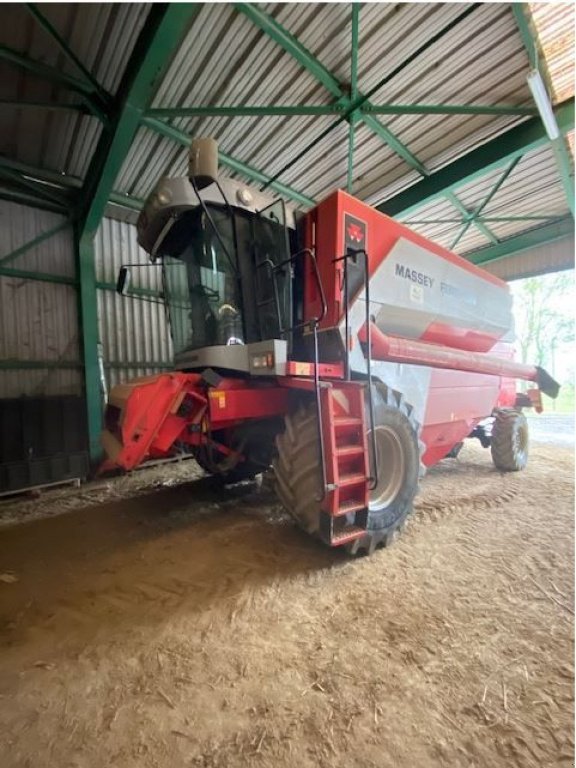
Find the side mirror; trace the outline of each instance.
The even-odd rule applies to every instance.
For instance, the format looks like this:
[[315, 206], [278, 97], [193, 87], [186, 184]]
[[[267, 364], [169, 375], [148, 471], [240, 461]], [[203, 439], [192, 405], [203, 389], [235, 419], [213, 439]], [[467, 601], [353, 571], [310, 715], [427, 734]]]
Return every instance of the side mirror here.
[[127, 266], [122, 266], [119, 271], [116, 286], [116, 290], [118, 294], [125, 295], [128, 291], [130, 283], [130, 271]]

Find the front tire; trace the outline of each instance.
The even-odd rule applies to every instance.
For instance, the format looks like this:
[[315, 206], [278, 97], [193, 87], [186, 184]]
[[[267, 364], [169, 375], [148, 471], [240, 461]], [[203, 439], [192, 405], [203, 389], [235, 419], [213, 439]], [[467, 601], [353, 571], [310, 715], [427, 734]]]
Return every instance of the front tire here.
[[[413, 410], [405, 401], [403, 395], [379, 383], [374, 386], [374, 409], [377, 449], [379, 462], [377, 486], [371, 493], [364, 537], [345, 545], [350, 554], [372, 553], [376, 548], [389, 545], [402, 527], [412, 510], [421, 472], [421, 444], [418, 438], [419, 426], [414, 417]], [[284, 507], [308, 533], [319, 536], [320, 524], [320, 497], [322, 480], [318, 434], [318, 417], [315, 403], [312, 402], [295, 413], [287, 416], [285, 432], [277, 438], [278, 457], [274, 463], [277, 493]], [[371, 452], [371, 438], [368, 432], [368, 445]]]
[[496, 411], [494, 423], [492, 427], [491, 444], [491, 452], [493, 463], [497, 469], [507, 472], [523, 470], [527, 466], [529, 449], [529, 439], [528, 424], [525, 415], [519, 411], [503, 409]]

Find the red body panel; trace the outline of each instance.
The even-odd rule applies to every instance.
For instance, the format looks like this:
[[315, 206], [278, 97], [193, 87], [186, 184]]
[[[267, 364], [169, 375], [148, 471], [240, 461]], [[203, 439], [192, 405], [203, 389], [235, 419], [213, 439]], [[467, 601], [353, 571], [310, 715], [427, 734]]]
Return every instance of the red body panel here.
[[[483, 279], [506, 288], [505, 283], [448, 250], [416, 233], [409, 228], [342, 191], [338, 190], [307, 213], [306, 246], [315, 252], [328, 306], [328, 312], [320, 327], [329, 328], [336, 326], [344, 315], [342, 291], [344, 266], [342, 262], [333, 263], [335, 259], [346, 254], [346, 214], [364, 224], [365, 238], [356, 241], [356, 245], [366, 251], [369, 257], [369, 273], [371, 278], [399, 239], [404, 238]], [[319, 314], [320, 304], [316, 284], [308, 267], [305, 288], [305, 319], [311, 318]], [[479, 351], [490, 349], [495, 340], [492, 336], [488, 347], [485, 342], [484, 349], [478, 348], [478, 338], [474, 342]], [[444, 334], [442, 343], [448, 343]], [[449, 338], [455, 338], [453, 330]]]
[[[452, 321], [430, 320], [414, 337], [413, 341], [383, 334], [374, 326], [372, 331], [373, 359], [412, 365], [429, 365], [431, 371], [426, 383], [426, 391], [421, 393], [425, 401], [421, 411], [423, 441], [427, 447], [423, 462], [430, 465], [442, 459], [454, 445], [468, 435], [479, 421], [490, 415], [496, 406], [512, 406], [515, 401], [515, 382], [507, 375], [534, 379], [535, 369], [512, 364], [513, 350], [509, 343], [500, 342], [503, 330], [484, 329]], [[369, 273], [371, 280], [401, 239], [441, 259], [449, 276], [451, 269], [460, 270], [507, 294], [508, 288], [504, 282], [343, 192], [338, 190], [307, 214], [307, 246], [315, 251], [329, 310], [321, 325], [322, 329], [335, 328], [341, 323], [345, 312], [343, 289], [343, 262], [334, 260], [344, 255], [348, 248], [364, 249], [369, 257]], [[315, 281], [310, 270], [305, 277], [305, 317], [310, 318], [318, 314], [321, 305]], [[404, 392], [401, 377], [396, 387]], [[378, 299], [371, 287], [371, 300]], [[491, 364], [484, 356], [491, 351]], [[352, 332], [351, 343], [355, 344], [356, 338]]]

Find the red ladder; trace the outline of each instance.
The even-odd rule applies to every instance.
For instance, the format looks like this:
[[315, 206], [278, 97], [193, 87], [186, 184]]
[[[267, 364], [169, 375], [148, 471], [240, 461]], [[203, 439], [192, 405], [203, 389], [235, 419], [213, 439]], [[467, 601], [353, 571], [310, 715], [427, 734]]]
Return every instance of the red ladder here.
[[361, 382], [322, 382], [320, 391], [321, 409], [321, 424], [324, 448], [326, 492], [321, 504], [320, 537], [331, 546], [339, 546], [360, 538], [365, 534], [369, 499], [370, 462], [367, 448], [364, 395], [365, 387]]

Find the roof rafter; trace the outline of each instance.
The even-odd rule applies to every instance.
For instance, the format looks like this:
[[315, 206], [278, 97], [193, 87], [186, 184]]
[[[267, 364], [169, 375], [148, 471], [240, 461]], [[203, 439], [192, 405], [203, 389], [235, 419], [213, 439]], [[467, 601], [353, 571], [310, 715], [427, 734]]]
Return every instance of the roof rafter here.
[[19, 173], [9, 168], [0, 166], [0, 181], [14, 185], [23, 189], [33, 196], [62, 207], [65, 209], [69, 208], [69, 203], [59, 191], [51, 185], [40, 182]]
[[93, 86], [85, 81], [62, 72], [56, 68], [35, 60], [18, 52], [4, 45], [0, 45], [0, 58], [9, 64], [18, 68], [23, 69], [40, 78], [53, 82], [61, 87], [71, 90], [81, 95], [95, 116], [106, 123], [107, 117], [108, 103], [102, 101], [100, 94], [96, 92]]
[[90, 111], [85, 104], [81, 103], [70, 104], [53, 102], [31, 101], [20, 101], [9, 99], [0, 99], [0, 108], [25, 109], [31, 109], [51, 111], [73, 111], [91, 115]]
[[[347, 89], [341, 85], [337, 78], [292, 35], [270, 16], [259, 7], [248, 3], [236, 3], [236, 8], [247, 17], [288, 53], [335, 97], [344, 107], [344, 111], [349, 110], [356, 99], [351, 99]], [[374, 116], [359, 112], [359, 117], [368, 127], [388, 144], [408, 165], [416, 170], [422, 175], [427, 175], [428, 171], [425, 167], [391, 131]], [[358, 92], [357, 97], [363, 97]]]
[[[41, 169], [24, 163], [0, 156], [0, 178], [4, 170], [16, 172], [21, 176], [28, 177], [28, 179], [41, 181], [51, 185], [54, 190], [58, 190], [81, 189], [83, 185], [82, 179], [76, 176], [66, 174], [62, 174], [48, 169]], [[113, 204], [118, 205], [137, 211], [141, 210], [144, 204], [144, 200], [113, 190], [109, 195], [108, 202]]]
[[[226, 105], [159, 107], [149, 109], [146, 114], [151, 117], [160, 118], [203, 117], [279, 116], [312, 116], [337, 115], [346, 112], [343, 104], [336, 102], [328, 105], [279, 105], [275, 104], [263, 105]], [[537, 115], [537, 109], [529, 106], [503, 105], [405, 104], [383, 104], [379, 105], [369, 104], [359, 108], [360, 113], [399, 115], [406, 114], [476, 114], [532, 116]]]
[[479, 221], [483, 223], [489, 220], [483, 216], [480, 220], [480, 215], [508, 178], [522, 158], [522, 155], [513, 159], [512, 161], [501, 175], [489, 193], [475, 209], [469, 218], [466, 222], [458, 235], [449, 248], [454, 249], [457, 244], [467, 231], [470, 226], [473, 222], [477, 225]]
[[[378, 210], [391, 216], [406, 215], [437, 198], [445, 196], [447, 191], [456, 189], [490, 173], [504, 164], [533, 150], [546, 145], [548, 138], [539, 118], [532, 118], [509, 130], [443, 167], [401, 192], [376, 206]], [[570, 99], [554, 109], [561, 132], [566, 133], [574, 129], [574, 100]]]
[[[453, 191], [448, 191], [445, 196], [448, 201], [461, 213], [463, 217], [462, 222], [465, 226], [472, 223], [490, 242], [494, 243], [498, 242], [497, 238], [491, 230], [482, 222], [475, 217], [473, 210], [469, 210], [462, 202]], [[451, 248], [455, 247], [454, 243]]]
[[85, 80], [91, 85], [93, 89], [102, 99], [105, 102], [112, 98], [99, 83], [89, 70], [85, 66], [74, 53], [52, 25], [34, 3], [26, 3], [26, 8], [36, 21], [57, 45], [64, 54], [76, 67], [82, 74]]

